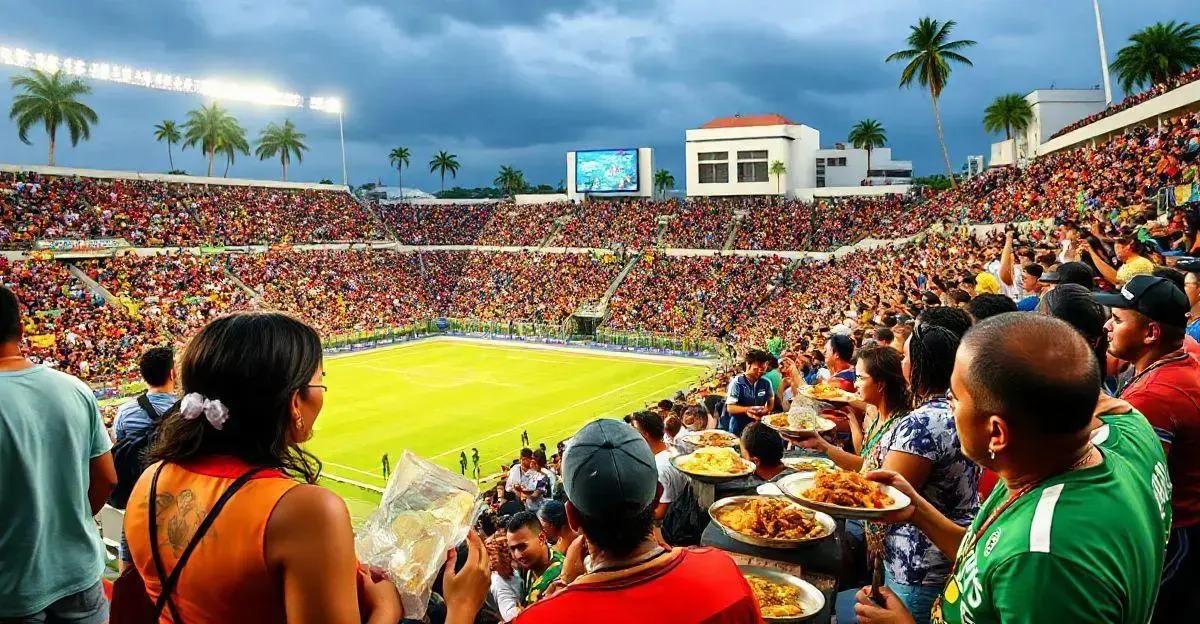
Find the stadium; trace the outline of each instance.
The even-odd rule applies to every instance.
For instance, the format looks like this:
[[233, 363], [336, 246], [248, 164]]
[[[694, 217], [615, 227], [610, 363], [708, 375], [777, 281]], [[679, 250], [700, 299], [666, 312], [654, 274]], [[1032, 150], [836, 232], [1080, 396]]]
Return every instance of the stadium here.
[[[445, 188], [469, 162], [453, 153], [399, 147], [370, 156], [400, 178], [394, 188], [355, 172], [364, 146], [353, 117], [375, 93], [297, 92], [263, 84], [97, 60], [85, 49], [23, 48], [19, 32], [0, 28], [0, 71], [11, 86], [10, 133], [1, 137], [0, 216], [0, 499], [11, 502], [0, 537], [0, 621], [602, 622], [1183, 622], [1200, 604], [1188, 581], [1200, 578], [1200, 479], [1200, 26], [1176, 17], [1121, 25], [1117, 54], [1108, 55], [1099, 1], [1080, 27], [1100, 45], [1097, 88], [1023, 87], [984, 103], [982, 126], [1001, 141], [943, 135], [943, 117], [955, 119], [954, 79], [971, 70], [975, 35], [954, 21], [919, 16], [893, 29], [885, 75], [933, 112], [928, 152], [891, 142], [883, 122], [865, 117], [845, 133], [779, 99], [755, 114], [708, 105], [670, 125], [673, 141], [591, 138], [553, 147], [530, 139], [559, 185], [535, 185], [510, 164], [484, 189]], [[144, 171], [122, 152], [84, 158], [76, 153], [141, 98], [189, 106], [185, 120], [155, 125], [155, 152], [167, 151], [169, 170]], [[238, 157], [253, 155], [280, 180], [228, 176]], [[272, 115], [256, 139], [237, 120]], [[23, 161], [27, 146], [46, 151], [46, 165]], [[416, 168], [437, 193], [413, 187]], [[956, 168], [947, 145], [971, 155]]]

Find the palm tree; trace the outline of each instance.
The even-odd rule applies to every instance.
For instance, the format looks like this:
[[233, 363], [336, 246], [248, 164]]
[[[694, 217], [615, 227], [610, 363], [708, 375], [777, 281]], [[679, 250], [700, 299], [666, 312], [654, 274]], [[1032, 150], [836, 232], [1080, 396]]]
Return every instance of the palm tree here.
[[782, 177], [787, 171], [786, 165], [781, 161], [777, 160], [770, 163], [769, 174], [776, 176], [777, 188], [777, 194], [781, 193], [780, 186]]
[[849, 132], [848, 139], [855, 148], [867, 150], [867, 178], [871, 177], [871, 157], [873, 149], [886, 145], [887, 139], [886, 131], [880, 123], [873, 119], [867, 118], [856, 123]]
[[1172, 21], [1165, 23], [1155, 23], [1129, 37], [1130, 44], [1120, 50], [1110, 68], [1118, 75], [1122, 89], [1127, 93], [1141, 87], [1164, 83], [1171, 77], [1200, 64], [1200, 24], [1178, 23]]
[[408, 147], [395, 147], [389, 154], [389, 163], [397, 168], [398, 174], [399, 186], [401, 194], [401, 199], [403, 199], [402, 169], [409, 166], [410, 153]]
[[[1029, 103], [1017, 93], [1011, 93], [997, 97], [985, 110], [983, 124], [986, 131], [992, 133], [1004, 132], [1007, 140], [1013, 140], [1013, 130], [1020, 131], [1028, 127], [1033, 118], [1033, 112]], [[1016, 165], [1016, 141], [1012, 141], [1012, 164]]]
[[174, 120], [165, 120], [154, 126], [155, 132], [155, 139], [159, 142], [166, 141], [168, 145], [168, 151], [170, 170], [175, 170], [173, 163], [173, 158], [171, 148], [172, 144], [180, 141], [181, 135]]
[[665, 198], [667, 191], [675, 187], [675, 180], [672, 174], [667, 169], [660, 169], [654, 172], [654, 187], [661, 197]]
[[183, 124], [184, 138], [183, 149], [199, 145], [208, 160], [207, 176], [211, 177], [214, 158], [218, 152], [227, 157], [226, 175], [236, 152], [249, 153], [249, 147], [245, 137], [245, 131], [233, 116], [216, 102], [208, 106], [202, 106], [200, 109], [189, 111], [187, 121]]
[[951, 72], [950, 61], [972, 66], [972, 61], [958, 52], [976, 44], [973, 40], [947, 41], [956, 23], [953, 19], [942, 23], [930, 17], [923, 17], [913, 26], [907, 40], [909, 47], [889, 55], [884, 62], [909, 61], [902, 72], [899, 85], [903, 87], [911, 87], [914, 82], [930, 90], [937, 135], [943, 154], [946, 167], [953, 184], [953, 171], [944, 137], [938, 104], [938, 99], [946, 85]]
[[278, 155], [282, 168], [281, 180], [286, 181], [287, 168], [292, 156], [296, 158], [297, 162], [302, 162], [302, 153], [310, 149], [303, 141], [306, 137], [305, 133], [298, 132], [290, 120], [286, 119], [282, 126], [271, 123], [261, 131], [255, 153], [262, 161]]
[[79, 101], [79, 97], [91, 93], [91, 88], [80, 80], [69, 77], [60, 70], [50, 73], [35, 69], [25, 75], [11, 77], [11, 84], [14, 89], [23, 89], [23, 93], [14, 96], [9, 116], [17, 125], [19, 139], [29, 146], [28, 131], [35, 125], [43, 125], [49, 138], [48, 164], [54, 167], [57, 130], [59, 126], [66, 125], [73, 147], [81, 139], [90, 140], [90, 126], [99, 122], [94, 110]]
[[500, 190], [511, 197], [525, 189], [526, 183], [522, 171], [518, 170], [506, 165], [502, 166], [497, 176], [493, 179], [493, 184]]
[[461, 166], [457, 159], [456, 155], [447, 153], [446, 151], [439, 151], [429, 162], [430, 173], [439, 172], [441, 179], [441, 191], [444, 192], [444, 178], [447, 171], [451, 174], [452, 178], [456, 178], [457, 172]]

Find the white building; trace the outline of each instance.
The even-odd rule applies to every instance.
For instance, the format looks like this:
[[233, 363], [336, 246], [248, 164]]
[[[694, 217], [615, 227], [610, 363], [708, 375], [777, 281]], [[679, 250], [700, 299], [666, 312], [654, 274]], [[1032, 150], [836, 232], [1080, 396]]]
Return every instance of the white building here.
[[[910, 161], [894, 161], [888, 148], [872, 150], [870, 171], [868, 171], [866, 151], [838, 145], [831, 149], [820, 149], [820, 131], [777, 114], [718, 117], [696, 129], [687, 129], [685, 151], [687, 196], [706, 196], [784, 195], [811, 198], [814, 194], [813, 189], [851, 187], [855, 189], [840, 194], [875, 194], [879, 192], [904, 192], [908, 187], [862, 188], [863, 180], [876, 184], [907, 184], [911, 179], [912, 166]], [[770, 174], [770, 167], [777, 161], [783, 164], [786, 172], [781, 176]]]
[[870, 151], [868, 167], [868, 152], [864, 149], [848, 147], [838, 142], [833, 149], [821, 149], [816, 152], [815, 188], [863, 186], [864, 179], [869, 186], [910, 184], [912, 176], [912, 161], [896, 161], [892, 159], [891, 149], [886, 147], [876, 148]]
[[1055, 133], [1078, 120], [1106, 109], [1103, 91], [1098, 89], [1038, 89], [1027, 94], [1024, 99], [1030, 104], [1033, 114], [1032, 123], [1023, 131], [1017, 132], [1013, 139], [992, 143], [989, 167], [1004, 166], [1016, 163], [1036, 157], [1039, 153], [1038, 148]]

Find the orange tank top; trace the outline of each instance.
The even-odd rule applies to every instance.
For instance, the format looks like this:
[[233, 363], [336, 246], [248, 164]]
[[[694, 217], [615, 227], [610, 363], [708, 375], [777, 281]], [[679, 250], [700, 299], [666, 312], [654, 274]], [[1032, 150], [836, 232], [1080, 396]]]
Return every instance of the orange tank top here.
[[[285, 615], [281, 588], [268, 569], [265, 561], [264, 534], [268, 520], [280, 498], [299, 483], [278, 470], [265, 470], [257, 474], [231, 497], [195, 549], [181, 575], [171, 598], [185, 624], [219, 623], [228, 624], [285, 622]], [[196, 529], [224, 491], [251, 466], [239, 460], [228, 457], [214, 457], [178, 464], [168, 464], [161, 472], [157, 486], [158, 540], [165, 576], [170, 574]], [[158, 599], [162, 581], [157, 573], [149, 543], [149, 491], [156, 464], [146, 470], [133, 488], [126, 511], [124, 527], [131, 555], [152, 602]], [[160, 622], [174, 622], [170, 609], [164, 608]]]

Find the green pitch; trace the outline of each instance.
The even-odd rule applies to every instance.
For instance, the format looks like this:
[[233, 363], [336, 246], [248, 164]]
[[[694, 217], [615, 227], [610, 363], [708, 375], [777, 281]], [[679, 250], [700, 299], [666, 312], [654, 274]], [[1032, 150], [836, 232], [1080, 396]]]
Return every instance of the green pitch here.
[[[460, 471], [460, 451], [468, 454], [467, 474], [472, 475], [471, 448], [479, 449], [481, 477], [497, 473], [503, 463], [516, 457], [522, 445], [521, 432], [528, 432], [531, 448], [544, 441], [551, 455], [558, 442], [572, 435], [582, 424], [599, 417], [619, 418], [693, 384], [707, 370], [704, 366], [678, 362], [648, 360], [585, 352], [540, 349], [500, 343], [492, 344], [450, 340], [433, 340], [326, 359], [326, 401], [308, 448], [323, 461], [325, 474], [371, 486], [382, 487], [381, 458], [386, 452], [394, 468], [406, 448], [456, 472]], [[361, 517], [378, 497], [352, 484], [322, 482], [345, 496], [355, 517]]]

